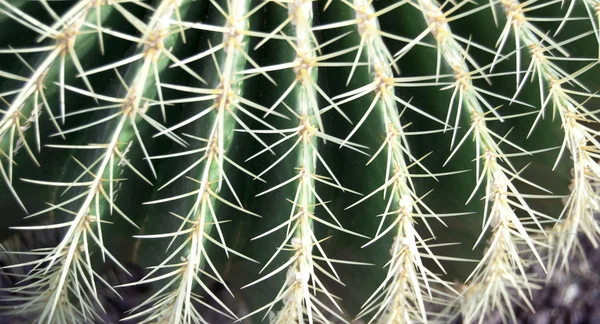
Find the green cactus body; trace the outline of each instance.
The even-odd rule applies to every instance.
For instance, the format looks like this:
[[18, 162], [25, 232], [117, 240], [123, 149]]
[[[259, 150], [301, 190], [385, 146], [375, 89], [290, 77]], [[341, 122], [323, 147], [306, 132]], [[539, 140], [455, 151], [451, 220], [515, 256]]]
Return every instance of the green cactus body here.
[[[501, 0], [478, 4], [471, 1], [393, 0], [271, 0], [154, 0], [82, 0], [71, 2], [0, 0], [0, 29], [18, 30], [0, 35], [0, 238], [7, 251], [0, 256], [3, 277], [0, 303], [7, 316], [40, 323], [104, 322], [111, 298], [134, 299], [123, 291], [146, 289], [148, 294], [117, 317], [134, 323], [212, 323], [216, 321], [290, 323], [346, 323], [356, 319], [373, 323], [482, 322], [496, 313], [504, 322], [517, 322], [516, 307], [533, 308], [532, 291], [541, 287], [532, 267], [548, 270], [547, 277], [568, 273], [571, 257], [580, 258], [584, 239], [596, 247], [600, 238], [598, 181], [599, 177], [598, 105], [599, 1], [532, 1]], [[132, 265], [145, 269], [138, 280], [111, 282], [111, 268], [130, 276]]]

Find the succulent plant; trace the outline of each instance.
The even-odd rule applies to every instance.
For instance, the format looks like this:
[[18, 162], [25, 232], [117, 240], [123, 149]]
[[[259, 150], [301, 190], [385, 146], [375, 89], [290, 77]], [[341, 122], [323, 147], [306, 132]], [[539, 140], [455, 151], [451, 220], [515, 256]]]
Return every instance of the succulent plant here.
[[[39, 323], [106, 322], [107, 298], [122, 298], [132, 307], [120, 319], [132, 323], [272, 322], [277, 323], [349, 322], [356, 319], [371, 323], [453, 322], [480, 323], [493, 314], [507, 322], [516, 322], [515, 308], [531, 308], [532, 292], [557, 273], [568, 273], [571, 258], [581, 258], [580, 239], [598, 245], [600, 226], [595, 216], [600, 203], [597, 187], [600, 174], [597, 117], [600, 2], [593, 0], [493, 0], [487, 1], [373, 0], [90, 0], [52, 1], [0, 0], [0, 197], [3, 294], [0, 299], [6, 314]], [[109, 278], [110, 268], [131, 276], [131, 264], [145, 269], [141, 277], [117, 283]], [[147, 296], [134, 305], [125, 287], [147, 287]], [[546, 278], [535, 277], [534, 267], [543, 268]]]

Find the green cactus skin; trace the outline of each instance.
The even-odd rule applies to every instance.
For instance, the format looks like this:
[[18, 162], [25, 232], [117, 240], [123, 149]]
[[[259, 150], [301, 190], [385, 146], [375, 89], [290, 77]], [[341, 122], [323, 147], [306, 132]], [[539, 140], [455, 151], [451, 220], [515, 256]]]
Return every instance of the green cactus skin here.
[[[600, 57], [600, 2], [593, 0], [516, 1], [356, 0], [80, 0], [67, 2], [0, 0], [0, 39], [0, 237], [5, 251], [0, 260], [8, 285], [0, 303], [8, 316], [38, 323], [93, 323], [103, 321], [106, 293], [128, 300], [124, 287], [146, 287], [149, 295], [120, 318], [134, 323], [210, 323], [215, 322], [334, 323], [358, 320], [371, 323], [483, 322], [494, 313], [505, 322], [516, 322], [516, 307], [532, 308], [531, 292], [558, 273], [568, 273], [571, 258], [581, 258], [581, 239], [597, 246], [600, 239], [598, 180], [600, 173], [597, 61]], [[129, 275], [129, 263], [146, 269], [142, 279], [112, 286], [102, 275], [110, 267]], [[546, 278], [533, 277], [532, 265], [546, 270]]]

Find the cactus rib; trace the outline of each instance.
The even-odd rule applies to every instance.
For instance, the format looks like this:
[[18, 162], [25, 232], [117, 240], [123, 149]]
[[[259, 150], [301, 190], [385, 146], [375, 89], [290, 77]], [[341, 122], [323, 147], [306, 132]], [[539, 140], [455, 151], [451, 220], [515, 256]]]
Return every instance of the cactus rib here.
[[[144, 63], [127, 89], [127, 94], [124, 99], [103, 96], [68, 86], [65, 88], [89, 95], [97, 99], [119, 104], [120, 111], [98, 121], [69, 131], [74, 131], [83, 129], [118, 118], [106, 145], [91, 145], [82, 149], [103, 150], [102, 154], [89, 168], [76, 160], [85, 171], [73, 182], [65, 183], [28, 180], [33, 183], [70, 188], [77, 186], [88, 187], [83, 193], [61, 203], [31, 215], [35, 216], [56, 210], [62, 210], [74, 216], [73, 220], [60, 225], [68, 228], [61, 242], [56, 247], [49, 249], [44, 257], [36, 262], [31, 279], [42, 278], [40, 282], [34, 281], [24, 288], [20, 287], [14, 291], [44, 287], [39, 296], [34, 295], [28, 299], [31, 304], [44, 303], [39, 322], [50, 322], [56, 313], [58, 318], [66, 320], [76, 315], [74, 302], [68, 295], [68, 291], [75, 291], [81, 305], [79, 311], [84, 320], [99, 316], [93, 310], [91, 302], [95, 302], [101, 307], [94, 282], [98, 276], [94, 273], [90, 258], [91, 247], [88, 242], [91, 238], [100, 249], [103, 257], [107, 256], [126, 272], [128, 271], [104, 247], [101, 226], [105, 213], [102, 200], [110, 206], [110, 214], [114, 209], [125, 219], [136, 226], [114, 203], [114, 184], [121, 180], [114, 178], [115, 160], [128, 167], [146, 181], [150, 183], [125, 157], [135, 137], [145, 152], [136, 124], [138, 117], [144, 114], [148, 107], [141, 105], [143, 92], [146, 88], [151, 66], [157, 62], [161, 54], [160, 47], [165, 36], [164, 31], [170, 27], [164, 24], [165, 19], [172, 15], [173, 8], [169, 5], [162, 7], [154, 13], [154, 24], [148, 25], [149, 37], [155, 37], [155, 46], [144, 48]], [[76, 212], [64, 208], [69, 204], [84, 198]], [[93, 180], [83, 182], [79, 180], [85, 176], [91, 176]], [[124, 142], [129, 145], [124, 149], [119, 148]], [[70, 145], [62, 148], [81, 149]], [[108, 181], [109, 191], [103, 187]], [[38, 227], [27, 227], [22, 229], [35, 229]], [[28, 264], [18, 264], [23, 267]]]
[[[522, 81], [518, 85], [520, 90], [529, 75], [537, 76], [539, 83], [541, 108], [530, 130], [531, 134], [539, 120], [544, 117], [547, 106], [552, 102], [553, 117], [558, 114], [565, 134], [563, 143], [555, 163], [555, 168], [566, 149], [570, 153], [573, 161], [571, 193], [567, 200], [559, 221], [551, 232], [548, 241], [555, 249], [548, 250], [549, 256], [548, 266], [551, 276], [556, 270], [567, 267], [568, 256], [573, 254], [579, 242], [576, 233], [584, 233], [591, 243], [597, 247], [600, 236], [600, 227], [594, 214], [599, 202], [593, 188], [599, 175], [600, 170], [593, 157], [600, 148], [600, 143], [593, 137], [598, 133], [586, 124], [594, 124], [600, 122], [598, 118], [576, 100], [573, 96], [594, 96], [574, 77], [585, 72], [595, 65], [595, 62], [587, 65], [572, 75], [567, 73], [553, 62], [553, 56], [555, 51], [563, 55], [569, 55], [562, 47], [581, 36], [557, 43], [530, 23], [526, 14], [530, 9], [526, 3], [522, 4], [515, 0], [502, 0], [501, 4], [507, 17], [506, 27], [498, 42], [500, 43], [499, 52], [508, 35], [511, 25], [517, 42], [522, 40], [529, 50], [532, 58]], [[564, 88], [569, 82], [583, 91]]]
[[[419, 0], [419, 7], [430, 24], [430, 29], [438, 44], [438, 67], [442, 56], [452, 69], [456, 80], [452, 86], [454, 90], [448, 111], [447, 120], [449, 120], [455, 96], [458, 95], [458, 105], [452, 144], [462, 109], [471, 116], [471, 124], [467, 132], [450, 154], [449, 160], [464, 143], [468, 136], [472, 135], [476, 144], [476, 168], [477, 182], [470, 200], [485, 180], [486, 200], [483, 221], [484, 225], [478, 243], [489, 228], [493, 229], [485, 254], [478, 265], [466, 281], [471, 281], [461, 303], [461, 311], [466, 322], [471, 322], [477, 318], [481, 321], [492, 309], [498, 311], [503, 318], [508, 317], [516, 321], [515, 315], [511, 308], [509, 290], [514, 289], [527, 306], [532, 307], [526, 295], [535, 285], [530, 282], [526, 268], [528, 264], [522, 255], [518, 242], [523, 242], [536, 258], [540, 265], [545, 268], [532, 234], [544, 232], [538, 219], [540, 215], [529, 207], [523, 196], [512, 182], [517, 179], [544, 191], [544, 189], [523, 178], [500, 148], [499, 144], [503, 142], [526, 154], [530, 153], [493, 132], [486, 124], [493, 121], [502, 121], [510, 116], [501, 117], [496, 109], [489, 105], [481, 94], [487, 91], [472, 85], [473, 72], [470, 73], [465, 61], [474, 65], [477, 73], [487, 80], [484, 70], [476, 63], [455, 39], [448, 22], [471, 14], [488, 6], [481, 6], [449, 18], [465, 1], [444, 13], [433, 1]], [[525, 211], [539, 228], [537, 229], [526, 228], [515, 213], [514, 208]], [[484, 112], [482, 105], [488, 108], [489, 112]], [[500, 162], [506, 163], [509, 168], [502, 166]], [[501, 99], [511, 99], [494, 94]]]
[[[394, 92], [395, 80], [392, 74], [392, 67], [397, 68], [395, 61], [385, 46], [381, 37], [386, 34], [379, 29], [377, 17], [391, 11], [405, 2], [399, 2], [375, 12], [369, 1], [355, 0], [352, 4], [346, 3], [355, 14], [356, 19], [345, 22], [319, 26], [319, 30], [347, 24], [355, 24], [360, 36], [360, 46], [350, 73], [349, 80], [352, 75], [363, 50], [369, 63], [371, 83], [356, 90], [352, 90], [335, 97], [344, 99], [339, 103], [351, 101], [343, 98], [353, 99], [373, 93], [374, 98], [362, 117], [347, 137], [344, 143], [352, 137], [371, 114], [383, 119], [381, 123], [386, 135], [384, 141], [367, 163], [369, 166], [382, 152], [387, 151], [385, 183], [346, 209], [350, 208], [382, 192], [387, 203], [375, 236], [365, 246], [372, 244], [391, 231], [395, 232], [393, 245], [390, 249], [391, 259], [386, 266], [388, 267], [385, 279], [372, 295], [363, 304], [361, 312], [357, 315], [357, 319], [372, 313], [370, 321], [398, 322], [427, 321], [426, 309], [424, 299], [433, 301], [430, 280], [440, 284], [453, 291], [451, 287], [422, 264], [420, 248], [425, 250], [426, 257], [431, 258], [441, 267], [441, 265], [413, 225], [415, 219], [420, 219], [429, 227], [423, 211], [430, 212], [437, 220], [442, 220], [422, 202], [422, 198], [416, 195], [412, 181], [413, 167], [422, 167], [429, 175], [433, 176], [410, 151], [404, 130], [406, 126], [401, 124], [396, 102], [405, 103]], [[417, 111], [437, 122], [436, 118], [407, 103]], [[384, 227], [388, 216], [392, 218], [392, 222]], [[419, 41], [406, 42], [428, 46]], [[403, 37], [394, 37], [395, 40], [406, 41]]]
[[[253, 113], [242, 106], [243, 105], [265, 112], [267, 109], [243, 97], [243, 83], [245, 79], [238, 76], [247, 62], [255, 64], [247, 53], [248, 43], [245, 37], [253, 34], [249, 29], [248, 18], [263, 5], [250, 9], [248, 0], [231, 0], [226, 11], [215, 2], [211, 2], [225, 18], [225, 26], [217, 26], [195, 23], [182, 25], [222, 34], [221, 43], [189, 59], [174, 64], [180, 66], [204, 56], [211, 55], [214, 60], [219, 82], [213, 89], [196, 88], [173, 85], [162, 85], [178, 90], [204, 96], [192, 98], [193, 102], [215, 100], [209, 107], [157, 135], [179, 128], [205, 116], [213, 116], [214, 120], [209, 123], [209, 137], [205, 139], [192, 136], [207, 144], [204, 148], [187, 152], [167, 155], [159, 158], [167, 158], [190, 154], [202, 153], [201, 157], [161, 187], [166, 187], [195, 167], [202, 166], [199, 179], [188, 178], [198, 184], [198, 189], [179, 195], [148, 202], [145, 204], [154, 204], [167, 202], [192, 196], [193, 202], [192, 206], [184, 217], [172, 214], [182, 221], [175, 232], [164, 234], [138, 236], [148, 239], [172, 238], [170, 245], [180, 236], [186, 238], [162, 263], [155, 267], [141, 280], [130, 285], [148, 284], [155, 281], [169, 279], [167, 285], [132, 310], [133, 314], [125, 319], [135, 319], [144, 318], [140, 323], [155, 321], [182, 322], [207, 322], [191, 303], [195, 301], [202, 305], [231, 319], [237, 319], [236, 315], [216, 296], [211, 292], [203, 277], [214, 280], [223, 285], [227, 291], [231, 293], [224, 280], [215, 267], [207, 248], [209, 242], [223, 249], [226, 255], [234, 254], [250, 261], [254, 261], [228, 247], [222, 233], [218, 205], [226, 206], [256, 217], [260, 216], [246, 209], [241, 204], [227, 175], [225, 162], [253, 177], [259, 178], [226, 156], [232, 144], [232, 125], [239, 124], [260, 142], [263, 143], [244, 123], [238, 115], [238, 111], [245, 115], [256, 118]], [[192, 291], [196, 284], [218, 303], [220, 310], [201, 300], [199, 295]], [[223, 181], [236, 199], [236, 203], [225, 200], [220, 194]], [[216, 60], [215, 54], [219, 51], [225, 57], [221, 65]], [[179, 254], [182, 261], [175, 264], [170, 263]], [[220, 239], [214, 239], [210, 234], [214, 228]], [[154, 275], [164, 268], [170, 271], [163, 275]], [[207, 265], [212, 274], [203, 269]]]
[[[348, 322], [338, 313], [342, 310], [336, 301], [336, 297], [329, 291], [317, 275], [317, 270], [336, 282], [341, 283], [340, 278], [332, 264], [336, 263], [361, 264], [361, 263], [328, 258], [321, 245], [324, 240], [317, 239], [314, 228], [316, 223], [360, 237], [365, 236], [344, 229], [339, 221], [331, 211], [316, 189], [317, 182], [340, 190], [354, 192], [342, 186], [319, 152], [317, 140], [329, 141], [358, 151], [365, 147], [325, 134], [321, 116], [327, 109], [318, 109], [317, 92], [336, 110], [347, 119], [340, 109], [317, 84], [316, 79], [319, 67], [329, 65], [325, 60], [344, 54], [347, 50], [325, 55], [317, 53], [329, 43], [318, 44], [312, 31], [313, 5], [311, 1], [299, 0], [292, 3], [281, 1], [287, 10], [288, 17], [276, 30], [291, 22], [294, 43], [289, 42], [295, 53], [294, 62], [275, 65], [276, 69], [291, 68], [295, 76], [293, 82], [271, 108], [271, 110], [282, 104], [294, 115], [299, 124], [293, 128], [281, 131], [286, 133], [285, 137], [272, 145], [275, 146], [297, 137], [290, 148], [258, 176], [266, 173], [287, 157], [297, 159], [296, 175], [262, 192], [258, 196], [272, 192], [292, 183], [297, 184], [289, 217], [285, 222], [253, 238], [261, 238], [286, 227], [285, 239], [263, 267], [261, 272], [265, 270], [283, 250], [291, 250], [291, 256], [285, 263], [243, 287], [249, 287], [284, 272], [285, 280], [277, 295], [271, 302], [248, 314], [245, 318], [266, 310], [264, 318], [271, 313], [271, 323], [302, 323], [306, 317], [309, 323], [328, 321], [328, 316], [332, 316], [343, 322]], [[315, 206], [321, 206], [335, 223], [328, 222], [315, 214]], [[329, 177], [320, 176], [315, 172], [318, 162], [329, 172]], [[288, 106], [284, 101], [293, 92], [293, 107]], [[333, 306], [329, 306], [319, 299], [317, 292], [321, 293]], [[281, 309], [274, 310], [279, 302], [283, 304]], [[340, 63], [336, 66], [352, 65], [350, 63]], [[321, 256], [313, 254], [315, 247]], [[326, 267], [319, 265], [318, 261], [326, 263]]]
[[[97, 23], [100, 23], [100, 3], [95, 3], [95, 0], [81, 0], [61, 17], [57, 16], [44, 0], [47, 9], [54, 17], [56, 21], [53, 25], [47, 26], [6, 1], [2, 0], [0, 4], [7, 8], [0, 11], [26, 27], [40, 34], [39, 42], [45, 38], [51, 38], [56, 44], [44, 46], [15, 49], [0, 49], [1, 54], [14, 54], [21, 58], [20, 54], [27, 53], [47, 53], [45, 57], [35, 69], [27, 65], [33, 74], [24, 80], [19, 76], [11, 76], [11, 79], [25, 81], [24, 85], [19, 89], [15, 91], [16, 97], [8, 104], [9, 109], [3, 113], [3, 117], [0, 121], [0, 141], [2, 145], [0, 153], [7, 158], [7, 170], [0, 160], [0, 170], [4, 180], [21, 206], [25, 211], [25, 207], [21, 202], [12, 186], [15, 148], [15, 136], [19, 139], [35, 164], [40, 166], [25, 137], [23, 127], [27, 128], [32, 121], [35, 125], [36, 150], [41, 151], [41, 142], [39, 126], [41, 110], [45, 111], [50, 117], [59, 134], [64, 138], [59, 125], [54, 117], [46, 95], [47, 90], [44, 84], [49, 73], [55, 62], [60, 61], [58, 83], [60, 95], [60, 119], [64, 125], [65, 119], [65, 66], [67, 57], [71, 58], [73, 64], [79, 72], [84, 72], [75, 49], [78, 36], [84, 33], [83, 28], [91, 12], [96, 12]], [[92, 87], [88, 79], [84, 77], [83, 80], [88, 90], [93, 93]], [[25, 107], [32, 97], [33, 99], [32, 109]], [[4, 152], [6, 146], [8, 146], [8, 152]]]

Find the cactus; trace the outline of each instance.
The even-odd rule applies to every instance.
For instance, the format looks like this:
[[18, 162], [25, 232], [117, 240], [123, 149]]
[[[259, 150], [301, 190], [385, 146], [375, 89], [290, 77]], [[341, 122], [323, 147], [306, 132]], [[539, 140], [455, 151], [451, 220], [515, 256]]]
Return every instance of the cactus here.
[[[106, 319], [108, 297], [131, 302], [126, 287], [144, 287], [149, 293], [119, 317], [122, 321], [138, 323], [211, 323], [218, 322], [329, 323], [359, 320], [371, 323], [482, 322], [494, 314], [506, 322], [516, 322], [516, 308], [532, 308], [532, 292], [559, 273], [569, 273], [569, 261], [581, 255], [583, 240], [597, 247], [600, 237], [598, 181], [600, 177], [597, 102], [600, 85], [594, 77], [600, 57], [599, 5], [595, 0], [516, 1], [354, 0], [154, 0], [79, 0], [69, 2], [0, 0], [0, 62], [0, 194], [3, 294], [0, 299], [7, 316], [40, 323], [102, 322]], [[142, 277], [113, 282], [107, 276], [111, 269], [131, 277], [133, 264], [144, 269]], [[546, 277], [535, 277], [533, 267], [543, 268]]]

